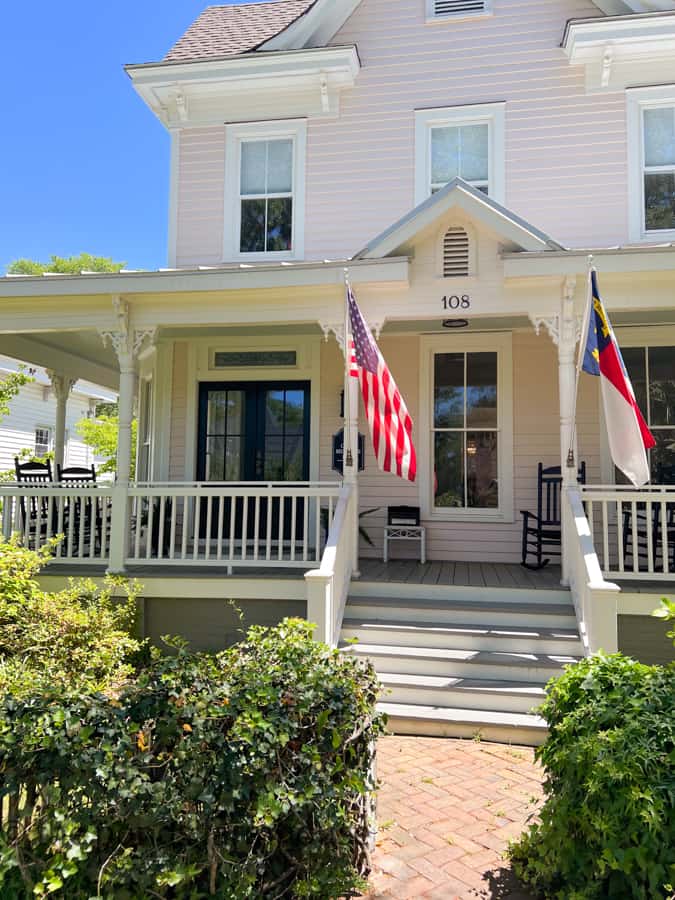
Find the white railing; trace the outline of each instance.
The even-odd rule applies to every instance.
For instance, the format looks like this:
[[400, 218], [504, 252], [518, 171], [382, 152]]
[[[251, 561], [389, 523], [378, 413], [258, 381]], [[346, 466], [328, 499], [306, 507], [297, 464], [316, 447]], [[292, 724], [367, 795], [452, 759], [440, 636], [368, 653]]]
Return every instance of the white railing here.
[[582, 639], [587, 653], [594, 653], [600, 650], [610, 653], [618, 649], [617, 597], [619, 592], [618, 586], [605, 580], [595, 548], [589, 520], [586, 515], [580, 487], [571, 486], [562, 491], [562, 513], [565, 567]]
[[628, 486], [584, 486], [580, 488], [591, 533], [604, 575], [611, 578], [638, 580], [675, 580], [675, 486], [649, 486], [639, 489]]
[[292, 567], [306, 569], [319, 564], [337, 507], [341, 486], [336, 483], [169, 483], [75, 486], [0, 483], [1, 525], [5, 539], [16, 532], [26, 547], [37, 550], [59, 536], [51, 562], [106, 565], [113, 571], [141, 565], [222, 567], [230, 571], [235, 567]]
[[338, 643], [352, 574], [355, 566], [355, 531], [358, 521], [355, 508], [356, 496], [354, 489], [346, 484], [340, 491], [338, 503], [319, 568], [304, 574], [307, 587], [307, 618], [316, 625], [315, 638], [335, 647]]
[[1, 520], [3, 537], [7, 539], [14, 533], [19, 534], [24, 545], [33, 550], [39, 550], [56, 538], [60, 539], [52, 552], [54, 561], [75, 564], [107, 563], [109, 558], [113, 491], [112, 486], [77, 487], [56, 485], [21, 485], [0, 483]]
[[332, 522], [340, 488], [336, 483], [234, 483], [170, 483], [133, 484], [128, 490], [130, 526], [128, 547], [125, 563], [129, 565], [186, 565], [240, 567], [291, 567], [304, 568], [318, 563]]

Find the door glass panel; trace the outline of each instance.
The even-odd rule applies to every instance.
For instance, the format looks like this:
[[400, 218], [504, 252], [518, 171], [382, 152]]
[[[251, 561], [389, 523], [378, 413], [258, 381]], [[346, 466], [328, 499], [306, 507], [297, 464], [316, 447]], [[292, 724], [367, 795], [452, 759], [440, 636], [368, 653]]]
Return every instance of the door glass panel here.
[[435, 507], [464, 507], [464, 501], [463, 434], [458, 432], [451, 433], [436, 433], [434, 458], [435, 466]]
[[434, 409], [434, 423], [436, 428], [464, 427], [464, 354], [460, 353], [436, 354], [435, 360]]
[[647, 394], [646, 369], [646, 357], [645, 348], [628, 348], [622, 349], [622, 355], [626, 369], [631, 380], [638, 405], [645, 418], [648, 419]]
[[265, 394], [264, 409], [264, 468], [263, 477], [267, 480], [299, 481], [305, 479], [305, 411], [306, 395], [304, 390], [296, 389], [287, 390], [267, 390]]
[[496, 428], [498, 424], [497, 405], [497, 354], [489, 352], [467, 354], [467, 427], [486, 428]]
[[243, 446], [244, 442], [243, 425], [243, 392], [238, 390], [213, 390], [208, 392], [206, 436], [205, 480], [210, 481], [238, 481], [243, 479]]
[[650, 400], [651, 426], [675, 426], [675, 347], [650, 347], [649, 352]]
[[485, 508], [498, 508], [498, 435], [494, 432], [468, 432], [466, 448], [467, 454], [467, 503], [468, 507]]
[[656, 429], [653, 433], [657, 445], [650, 451], [651, 471], [652, 480], [658, 484], [675, 484], [675, 429]]

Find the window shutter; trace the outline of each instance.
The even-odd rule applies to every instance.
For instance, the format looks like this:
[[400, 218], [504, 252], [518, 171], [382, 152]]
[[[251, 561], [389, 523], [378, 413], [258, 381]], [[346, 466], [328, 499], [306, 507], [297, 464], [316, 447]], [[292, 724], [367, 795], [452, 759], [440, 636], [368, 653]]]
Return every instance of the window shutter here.
[[463, 16], [486, 12], [486, 0], [433, 0], [433, 13], [435, 17]]
[[443, 277], [469, 276], [469, 240], [467, 232], [462, 227], [450, 227], [444, 236], [443, 245]]

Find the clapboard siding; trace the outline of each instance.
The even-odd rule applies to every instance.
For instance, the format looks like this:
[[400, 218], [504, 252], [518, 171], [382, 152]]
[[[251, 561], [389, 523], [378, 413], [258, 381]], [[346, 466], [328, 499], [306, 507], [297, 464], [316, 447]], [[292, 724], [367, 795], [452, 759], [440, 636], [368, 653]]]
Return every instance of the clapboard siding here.
[[[10, 413], [0, 421], [0, 472], [14, 470], [14, 458], [25, 449], [33, 451], [35, 443], [35, 429], [39, 426], [54, 428], [56, 415], [56, 402], [52, 392], [39, 384], [28, 384], [21, 388], [20, 393], [10, 402]], [[67, 408], [66, 426], [68, 438], [65, 456], [66, 465], [89, 465], [95, 460], [91, 451], [78, 439], [75, 426], [78, 421], [87, 416], [90, 410], [89, 398], [75, 393], [69, 397]]]
[[182, 267], [215, 264], [222, 262], [223, 248], [225, 140], [225, 128], [186, 130], [181, 135], [179, 151], [179, 176], [177, 200], [177, 266]]

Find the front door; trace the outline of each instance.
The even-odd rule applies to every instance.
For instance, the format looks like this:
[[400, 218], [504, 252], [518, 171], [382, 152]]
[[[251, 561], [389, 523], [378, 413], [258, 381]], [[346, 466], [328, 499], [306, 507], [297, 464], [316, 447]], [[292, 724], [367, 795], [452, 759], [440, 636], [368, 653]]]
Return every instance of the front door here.
[[[308, 382], [221, 382], [200, 384], [197, 479], [209, 482], [293, 482], [309, 480], [309, 430], [310, 386]], [[286, 502], [284, 510], [276, 500], [271, 511], [273, 534], [290, 537], [291, 504]], [[236, 537], [241, 539], [243, 518], [248, 519], [247, 536], [252, 539], [253, 516], [244, 515], [244, 504], [242, 500], [235, 511]], [[302, 535], [298, 531], [304, 518], [299, 500], [296, 512], [296, 539]], [[259, 512], [261, 522], [267, 522], [267, 508], [263, 499]], [[230, 523], [230, 502], [225, 500], [224, 521]], [[279, 516], [284, 518], [283, 529], [279, 531]], [[229, 533], [229, 525], [225, 524], [225, 535]], [[213, 522], [219, 519], [214, 509]]]

